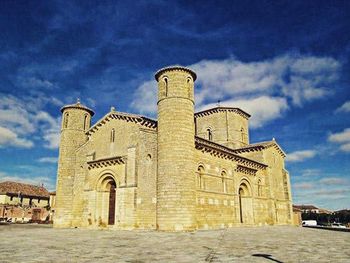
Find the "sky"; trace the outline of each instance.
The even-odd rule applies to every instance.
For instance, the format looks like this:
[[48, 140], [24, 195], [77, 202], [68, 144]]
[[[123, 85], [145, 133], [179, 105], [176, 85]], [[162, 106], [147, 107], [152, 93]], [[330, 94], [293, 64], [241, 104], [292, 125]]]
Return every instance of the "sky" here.
[[1, 0], [0, 5], [0, 181], [11, 180], [43, 185], [50, 190], [55, 190], [60, 124], [60, 109], [63, 105], [73, 103], [80, 97], [81, 102], [95, 110], [94, 122], [107, 113], [112, 105], [119, 111], [142, 114], [156, 119], [156, 84], [153, 74], [162, 67], [177, 64], [190, 67], [199, 75], [195, 85], [196, 111], [215, 106], [219, 99], [222, 106], [239, 107], [251, 114], [250, 125], [250, 139], [251, 143], [275, 139], [287, 154], [286, 165], [291, 177], [293, 200], [294, 204], [311, 204], [332, 210], [350, 208], [350, 48], [350, 1], [147, 1], [35, 1]]

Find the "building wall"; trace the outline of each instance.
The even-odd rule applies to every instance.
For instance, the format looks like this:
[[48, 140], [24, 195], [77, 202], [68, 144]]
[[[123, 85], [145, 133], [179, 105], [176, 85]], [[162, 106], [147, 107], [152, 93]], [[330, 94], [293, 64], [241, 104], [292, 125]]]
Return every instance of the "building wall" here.
[[28, 205], [30, 204], [30, 200], [32, 200], [31, 202], [32, 206], [39, 207], [44, 207], [48, 205], [49, 205], [49, 200], [48, 198], [46, 199], [34, 197], [32, 198], [26, 197], [20, 198], [17, 196], [11, 196], [3, 194], [1, 195], [0, 196], [0, 204], [16, 205], [20, 204], [24, 205]]
[[[117, 186], [116, 193], [116, 220], [113, 228], [127, 229], [140, 228], [148, 229], [155, 228], [156, 198], [157, 142], [157, 134], [154, 129], [149, 128], [145, 128], [138, 124], [122, 120], [112, 119], [90, 136], [88, 142], [78, 149], [76, 153], [75, 177], [74, 181], [72, 205], [72, 226], [82, 227], [107, 227], [108, 223], [107, 216], [108, 194], [105, 190], [100, 188], [104, 181], [111, 177], [115, 181]], [[123, 156], [125, 160], [124, 164], [106, 165], [105, 167], [88, 169], [88, 164], [87, 162], [104, 158], [116, 157], [117, 156]], [[112, 141], [111, 136], [112, 130], [114, 130], [114, 141]]]
[[237, 171], [237, 163], [206, 153], [200, 151], [196, 151], [197, 167], [204, 166], [204, 173], [196, 171], [197, 191], [197, 205], [196, 216], [199, 229], [213, 229], [225, 227], [230, 227], [241, 224], [240, 216], [239, 191], [239, 187], [243, 181], [248, 182], [251, 190], [251, 195], [245, 198], [245, 209], [242, 216], [246, 218], [244, 224], [251, 225], [256, 225], [273, 224], [274, 220], [270, 210], [272, 202], [268, 195], [268, 188], [266, 175], [266, 171], [261, 170], [257, 171], [256, 175], [252, 175]]
[[227, 110], [219, 110], [218, 112], [212, 113], [208, 115], [196, 117], [196, 135], [202, 138], [209, 140], [208, 129], [212, 132], [212, 141], [221, 144], [230, 148], [238, 148], [246, 146], [249, 142], [248, 119], [242, 116], [236, 112]]
[[284, 158], [275, 147], [271, 147], [258, 151], [254, 151], [246, 153], [242, 153], [241, 155], [259, 161], [268, 165], [267, 172], [267, 183], [269, 186], [269, 196], [273, 201], [273, 205], [272, 210], [274, 214], [275, 220], [277, 224], [292, 224], [292, 207], [291, 188], [289, 174], [285, 169], [284, 162]]

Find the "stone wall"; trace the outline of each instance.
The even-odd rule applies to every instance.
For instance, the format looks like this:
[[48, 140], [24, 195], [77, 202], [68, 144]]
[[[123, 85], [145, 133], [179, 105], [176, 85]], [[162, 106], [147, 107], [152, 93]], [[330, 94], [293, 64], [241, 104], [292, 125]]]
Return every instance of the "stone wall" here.
[[196, 122], [196, 135], [202, 138], [209, 140], [208, 131], [209, 129], [212, 134], [212, 141], [221, 144], [230, 148], [238, 148], [246, 146], [249, 142], [248, 119], [237, 112], [237, 111], [221, 109], [223, 110], [216, 110], [215, 112], [205, 115], [196, 116], [195, 120]]

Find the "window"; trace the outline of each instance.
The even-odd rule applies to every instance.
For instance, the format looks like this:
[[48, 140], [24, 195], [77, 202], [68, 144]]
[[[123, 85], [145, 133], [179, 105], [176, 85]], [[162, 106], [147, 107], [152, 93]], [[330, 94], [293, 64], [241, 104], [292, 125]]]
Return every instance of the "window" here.
[[191, 94], [191, 84], [192, 80], [191, 77], [188, 77], [187, 80], [187, 85], [188, 93], [188, 97], [191, 98], [192, 97]]
[[114, 127], [111, 131], [111, 135], [110, 140], [112, 143], [115, 141], [115, 132]]
[[227, 181], [226, 179], [227, 175], [225, 171], [222, 171], [221, 175], [222, 179], [222, 191], [225, 193], [227, 193]]
[[40, 198], [38, 198], [38, 203], [40, 203]]
[[10, 199], [10, 201], [13, 201], [13, 196], [11, 196]]
[[84, 129], [85, 131], [88, 126], [88, 122], [87, 124], [88, 118], [88, 117], [86, 114], [84, 117]]
[[209, 141], [212, 141], [213, 138], [211, 137], [213, 136], [212, 133], [211, 129], [209, 127], [207, 130], [207, 136]]
[[246, 141], [244, 139], [244, 130], [242, 126], [241, 131], [241, 138], [242, 142]]
[[203, 179], [204, 171], [204, 167], [201, 165], [200, 165], [197, 170], [198, 174], [198, 187], [201, 189], [205, 189], [204, 178]]
[[29, 203], [30, 207], [32, 204], [32, 198], [30, 198]]
[[165, 84], [165, 95], [167, 98], [168, 94], [168, 80], [165, 76], [164, 80]]
[[69, 113], [65, 113], [64, 117], [63, 126], [65, 128], [69, 127], [68, 126], [68, 123]]

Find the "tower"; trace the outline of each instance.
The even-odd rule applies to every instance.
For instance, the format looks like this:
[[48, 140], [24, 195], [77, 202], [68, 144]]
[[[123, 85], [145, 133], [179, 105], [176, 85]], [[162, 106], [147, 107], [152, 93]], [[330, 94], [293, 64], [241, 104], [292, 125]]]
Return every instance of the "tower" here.
[[90, 128], [91, 118], [94, 114], [92, 110], [81, 104], [78, 98], [77, 104], [67, 105], [61, 108], [62, 115], [61, 132], [59, 150], [58, 171], [57, 176], [56, 197], [56, 201], [54, 223], [54, 227], [70, 227], [71, 225], [73, 197], [74, 177], [75, 173], [76, 150], [87, 141], [86, 131]]
[[195, 165], [193, 157], [195, 148], [194, 138], [195, 134], [194, 125], [194, 82], [196, 78], [196, 74], [191, 70], [187, 68], [179, 66], [174, 66], [161, 69], [155, 75], [158, 85], [158, 167], [157, 190], [157, 229], [165, 231], [190, 231], [196, 229], [195, 208], [196, 204], [195, 181]]

